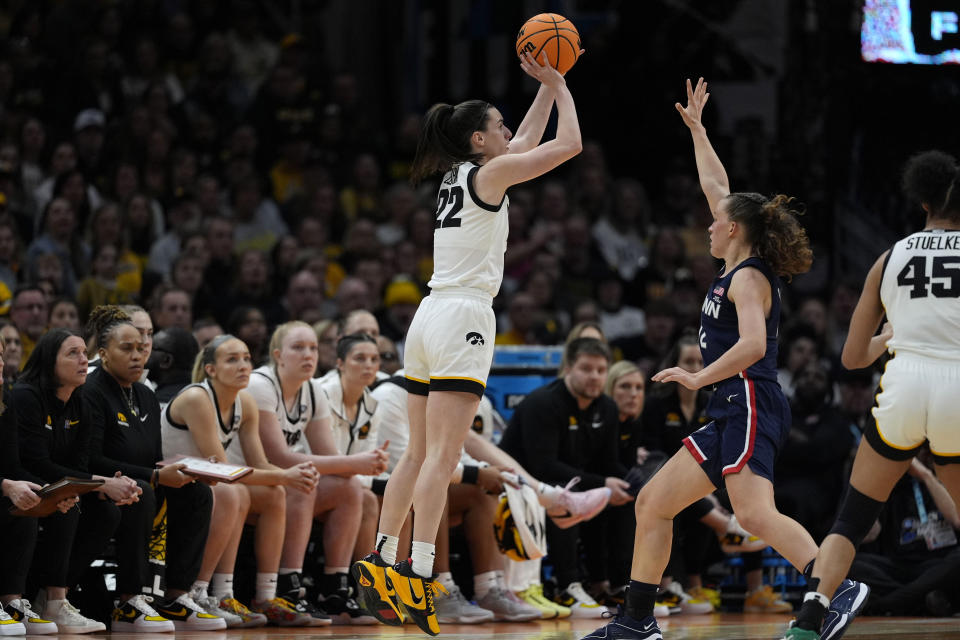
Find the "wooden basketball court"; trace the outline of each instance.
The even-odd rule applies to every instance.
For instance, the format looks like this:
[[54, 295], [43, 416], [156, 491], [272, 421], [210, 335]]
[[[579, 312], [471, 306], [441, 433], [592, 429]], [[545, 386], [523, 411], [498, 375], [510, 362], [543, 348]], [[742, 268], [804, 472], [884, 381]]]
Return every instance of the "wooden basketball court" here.
[[[769, 615], [748, 615], [726, 613], [700, 616], [679, 615], [662, 621], [661, 626], [666, 640], [774, 640], [782, 637], [789, 617]], [[354, 639], [413, 638], [430, 638], [414, 626], [398, 627], [376, 626], [340, 626], [316, 629], [295, 628], [291, 629], [270, 628], [219, 632], [191, 633], [182, 632], [175, 634], [178, 639], [201, 640], [305, 640], [309, 637]], [[495, 623], [480, 625], [443, 625], [440, 638], [515, 640], [577, 640], [601, 624], [593, 620], [545, 621], [529, 623]], [[859, 618], [843, 637], [848, 639], [903, 638], [914, 640], [960, 640], [960, 618], [866, 618]], [[110, 635], [113, 640], [170, 640], [170, 634], [139, 634], [118, 633]], [[97, 637], [99, 633], [88, 636], [57, 636], [71, 640]]]

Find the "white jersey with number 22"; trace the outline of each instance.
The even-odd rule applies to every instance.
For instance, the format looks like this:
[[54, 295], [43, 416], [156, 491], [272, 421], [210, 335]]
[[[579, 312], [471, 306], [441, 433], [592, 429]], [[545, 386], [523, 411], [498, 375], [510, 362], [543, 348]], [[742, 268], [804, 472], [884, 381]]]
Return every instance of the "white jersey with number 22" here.
[[508, 196], [495, 206], [481, 201], [474, 190], [475, 175], [480, 166], [472, 162], [464, 162], [453, 167], [444, 175], [439, 192], [434, 227], [434, 273], [428, 285], [432, 290], [459, 288], [477, 289], [495, 298], [502, 282], [508, 230]]

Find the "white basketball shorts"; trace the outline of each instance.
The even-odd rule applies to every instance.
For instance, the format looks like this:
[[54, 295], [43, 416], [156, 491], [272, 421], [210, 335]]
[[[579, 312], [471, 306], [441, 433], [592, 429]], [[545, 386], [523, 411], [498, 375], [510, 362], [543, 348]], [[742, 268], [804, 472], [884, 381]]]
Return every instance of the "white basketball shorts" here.
[[422, 300], [408, 331], [404, 347], [404, 366], [408, 391], [426, 396], [429, 391], [466, 391], [482, 397], [493, 358], [496, 323], [489, 296], [472, 290], [459, 289], [435, 291]]
[[889, 361], [880, 382], [880, 388], [872, 413], [875, 419], [874, 424], [868, 426], [865, 435], [876, 451], [893, 460], [906, 460], [914, 455], [927, 440], [937, 463], [960, 463], [960, 423], [956, 420], [960, 412], [960, 367], [959, 363], [900, 353]]

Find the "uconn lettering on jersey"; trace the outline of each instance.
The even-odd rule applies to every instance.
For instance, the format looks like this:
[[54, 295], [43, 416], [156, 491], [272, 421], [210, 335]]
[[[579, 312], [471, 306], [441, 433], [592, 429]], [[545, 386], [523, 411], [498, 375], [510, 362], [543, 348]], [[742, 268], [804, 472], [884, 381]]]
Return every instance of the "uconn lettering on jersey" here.
[[703, 314], [711, 317], [718, 320], [721, 307], [721, 299], [725, 290], [723, 286], [714, 288], [713, 293], [706, 296], [701, 310]]

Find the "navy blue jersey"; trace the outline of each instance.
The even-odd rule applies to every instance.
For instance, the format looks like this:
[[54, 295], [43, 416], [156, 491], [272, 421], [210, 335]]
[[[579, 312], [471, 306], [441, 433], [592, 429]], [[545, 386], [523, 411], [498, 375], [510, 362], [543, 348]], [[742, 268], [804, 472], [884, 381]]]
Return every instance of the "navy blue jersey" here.
[[760, 271], [769, 281], [772, 291], [772, 301], [769, 315], [766, 320], [766, 351], [764, 357], [747, 369], [747, 376], [756, 380], [777, 380], [777, 343], [780, 313], [780, 281], [767, 264], [758, 257], [750, 257], [739, 264], [728, 273], [721, 273], [715, 279], [705, 299], [701, 310], [700, 345], [705, 367], [710, 365], [732, 347], [739, 339], [738, 317], [735, 304], [727, 297], [734, 273], [745, 267], [753, 267]]

